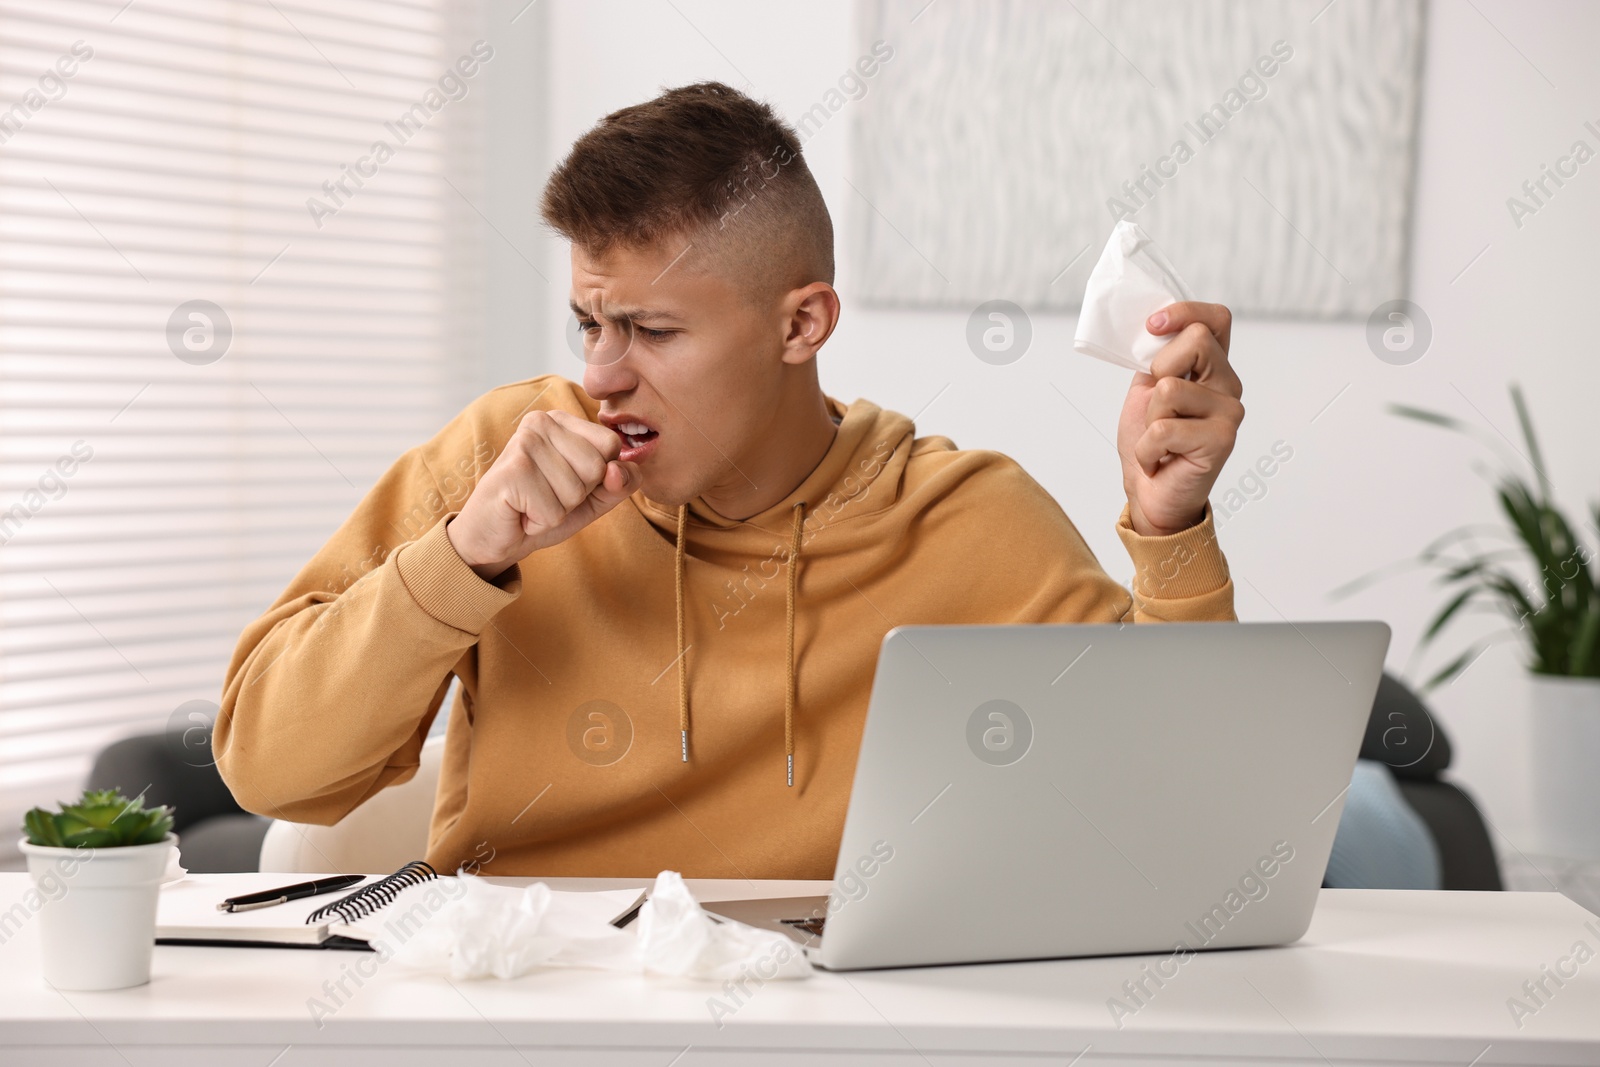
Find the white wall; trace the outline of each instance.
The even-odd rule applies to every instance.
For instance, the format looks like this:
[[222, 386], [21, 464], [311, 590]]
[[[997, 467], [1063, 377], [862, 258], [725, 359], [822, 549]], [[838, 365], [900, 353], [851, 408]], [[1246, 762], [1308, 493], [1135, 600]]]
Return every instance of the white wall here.
[[548, 80], [548, 4], [519, 4], [487, 14], [480, 34], [495, 50], [493, 61], [484, 65], [484, 180], [473, 204], [467, 206], [469, 224], [478, 226], [485, 267], [482, 387], [540, 374], [546, 290], [566, 279], [547, 270], [535, 198], [550, 166], [549, 109], [545, 105]]
[[[1575, 507], [1600, 496], [1600, 461], [1593, 446], [1591, 409], [1600, 393], [1600, 355], [1587, 314], [1595, 301], [1594, 236], [1600, 233], [1600, 161], [1591, 162], [1518, 231], [1504, 201], [1581, 137], [1600, 147], [1582, 122], [1600, 122], [1600, 72], [1589, 51], [1600, 35], [1600, 6], [1582, 1], [1432, 3], [1426, 47], [1411, 296], [1431, 317], [1435, 337], [1425, 358], [1405, 368], [1380, 363], [1366, 347], [1363, 323], [1236, 322], [1232, 355], [1246, 383], [1247, 420], [1221, 486], [1230, 485], [1279, 439], [1295, 450], [1261, 496], [1224, 523], [1222, 537], [1236, 576], [1242, 619], [1380, 617], [1396, 630], [1390, 667], [1402, 668], [1440, 595], [1418, 576], [1402, 576], [1340, 603], [1328, 592], [1360, 574], [1413, 554], [1426, 540], [1462, 522], [1495, 520], [1491, 496], [1471, 465], [1486, 454], [1454, 436], [1399, 421], [1383, 409], [1398, 400], [1455, 413], [1517, 439], [1505, 385], [1520, 380], [1533, 406], [1558, 494]], [[1112, 575], [1125, 579], [1131, 569], [1111, 528], [1123, 500], [1111, 436], [1126, 379], [1121, 371], [1071, 355], [1072, 315], [1035, 316], [1033, 348], [1013, 366], [994, 367], [975, 360], [963, 341], [967, 313], [870, 310], [853, 304], [848, 228], [862, 208], [847, 182], [848, 104], [805, 145], [838, 227], [844, 319], [823, 355], [823, 385], [842, 400], [861, 396], [918, 417], [919, 432], [950, 435], [960, 446], [996, 448], [1014, 455], [1064, 504]], [[548, 166], [598, 117], [674, 85], [712, 77], [746, 89], [793, 118], [818, 101], [861, 52], [848, 0], [768, 7], [722, 0], [549, 4]], [[1526, 687], [1513, 645], [1491, 651], [1433, 701], [1457, 746], [1455, 778], [1478, 796], [1495, 826], [1518, 848], [1530, 848], [1523, 739]], [[541, 238], [545, 343], [542, 368], [577, 377], [582, 367], [560, 341], [568, 271], [564, 245]], [[542, 175], [517, 175], [532, 212]], [[874, 80], [874, 89], [896, 75], [891, 61]]]

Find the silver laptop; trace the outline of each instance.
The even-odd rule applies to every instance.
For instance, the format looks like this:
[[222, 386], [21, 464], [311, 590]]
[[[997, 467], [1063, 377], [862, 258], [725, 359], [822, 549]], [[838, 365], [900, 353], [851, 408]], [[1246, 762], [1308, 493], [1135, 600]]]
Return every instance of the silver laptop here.
[[1296, 941], [1309, 925], [1391, 636], [1382, 622], [900, 627], [886, 635], [880, 653], [831, 893], [825, 897], [706, 903], [712, 913], [788, 933], [820, 967], [837, 970], [1276, 945]]

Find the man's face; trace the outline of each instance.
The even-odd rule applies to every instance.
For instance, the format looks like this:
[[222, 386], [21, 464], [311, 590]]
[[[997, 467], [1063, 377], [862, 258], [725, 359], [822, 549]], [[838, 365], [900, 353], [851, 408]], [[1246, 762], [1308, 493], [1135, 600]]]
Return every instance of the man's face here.
[[621, 459], [639, 463], [645, 495], [672, 506], [705, 494], [714, 498], [745, 493], [753, 487], [742, 472], [762, 468], [761, 454], [780, 445], [769, 431], [782, 397], [784, 323], [779, 299], [763, 307], [689, 252], [680, 259], [686, 241], [681, 239], [642, 249], [613, 248], [600, 255], [573, 246], [571, 302], [585, 340], [584, 390], [600, 404], [600, 420], [622, 437]]

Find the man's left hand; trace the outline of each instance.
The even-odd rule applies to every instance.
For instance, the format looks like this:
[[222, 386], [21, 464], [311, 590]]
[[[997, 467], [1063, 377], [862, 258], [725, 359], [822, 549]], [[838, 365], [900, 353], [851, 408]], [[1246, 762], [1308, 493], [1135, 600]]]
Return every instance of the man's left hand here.
[[1228, 361], [1232, 313], [1224, 305], [1181, 301], [1158, 311], [1145, 325], [1154, 336], [1174, 335], [1155, 357], [1149, 373], [1135, 373], [1119, 420], [1117, 441], [1132, 526], [1141, 536], [1173, 534], [1201, 522], [1209, 493], [1232, 450], [1244, 415], [1241, 381]]

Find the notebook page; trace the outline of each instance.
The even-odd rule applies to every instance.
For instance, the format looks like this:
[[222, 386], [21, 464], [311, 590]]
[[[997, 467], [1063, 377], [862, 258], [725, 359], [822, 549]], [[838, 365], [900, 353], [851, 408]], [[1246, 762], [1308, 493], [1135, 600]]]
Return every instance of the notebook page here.
[[[241, 912], [219, 912], [216, 906], [222, 899], [331, 874], [266, 874], [249, 873], [193, 874], [162, 888], [159, 894], [156, 937], [160, 940], [234, 941], [292, 945], [318, 945], [332, 934], [364, 941], [384, 940], [392, 947], [404, 942], [450, 903], [463, 897], [465, 887], [456, 876], [443, 876], [407, 886], [387, 904], [349, 924], [336, 917], [308, 926], [304, 920], [313, 912], [381, 879], [376, 874], [354, 888]], [[555, 898], [563, 903], [563, 911], [586, 923], [607, 923], [639, 903], [642, 891], [629, 889], [591, 892], [554, 891]], [[495, 885], [496, 891], [517, 892], [521, 890]]]
[[217, 906], [223, 899], [325, 876], [248, 873], [190, 875], [161, 889], [158, 900], [156, 939], [214, 940], [304, 945], [319, 945], [328, 935], [328, 923], [306, 925], [305, 919], [317, 906], [338, 899], [341, 894], [326, 894], [273, 906], [238, 912], [217, 911]]

